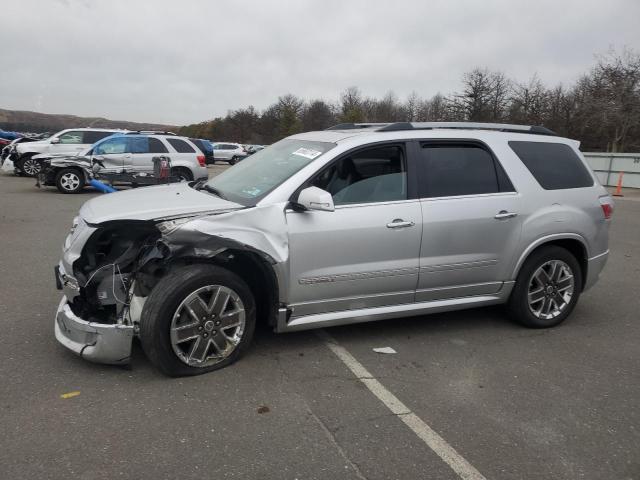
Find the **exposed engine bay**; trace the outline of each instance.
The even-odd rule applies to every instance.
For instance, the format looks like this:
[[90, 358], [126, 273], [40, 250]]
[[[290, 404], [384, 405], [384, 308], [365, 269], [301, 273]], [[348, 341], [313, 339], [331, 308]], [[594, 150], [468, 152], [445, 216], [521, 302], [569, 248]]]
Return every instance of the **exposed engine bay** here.
[[[241, 231], [224, 231], [230, 215], [220, 212], [154, 220], [115, 220], [100, 224], [87, 239], [72, 267], [77, 294], [67, 299], [69, 306], [75, 315], [90, 322], [105, 324], [137, 325], [147, 296], [169, 270], [180, 265], [206, 262], [225, 266], [229, 270], [247, 274], [247, 281], [254, 287], [261, 302], [263, 312], [272, 324], [275, 320], [275, 308], [278, 304], [279, 278], [283, 273], [281, 255], [287, 246], [281, 242], [287, 237], [269, 236], [259, 228]], [[264, 212], [255, 213], [256, 209], [248, 209], [241, 212], [235, 211], [234, 216], [245, 215], [269, 221]], [[204, 233], [212, 228], [221, 233], [216, 235]]]

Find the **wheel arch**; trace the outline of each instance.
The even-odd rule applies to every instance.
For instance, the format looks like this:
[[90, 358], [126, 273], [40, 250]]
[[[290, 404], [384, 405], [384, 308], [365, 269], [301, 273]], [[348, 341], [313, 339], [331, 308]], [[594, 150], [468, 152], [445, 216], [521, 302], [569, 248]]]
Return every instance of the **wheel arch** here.
[[512, 278], [516, 279], [521, 269], [525, 262], [533, 253], [541, 248], [553, 245], [561, 247], [569, 251], [577, 260], [580, 266], [583, 282], [583, 286], [587, 277], [588, 269], [588, 257], [589, 259], [587, 244], [585, 240], [581, 235], [573, 233], [563, 233], [559, 234], [549, 235], [538, 239], [530, 244], [520, 256], [513, 271]]
[[70, 164], [68, 165], [57, 165], [49, 167], [55, 172], [56, 178], [60, 171], [68, 169], [72, 169], [78, 172], [84, 179], [85, 183], [88, 183], [91, 179], [88, 173], [85, 169], [78, 165], [74, 164]]
[[188, 166], [182, 163], [179, 163], [175, 164], [172, 162], [171, 168], [171, 172], [183, 172], [187, 174], [192, 181], [195, 177], [193, 170]]
[[215, 256], [199, 255], [179, 257], [171, 261], [171, 266], [175, 267], [196, 264], [207, 264], [226, 269], [234, 273], [247, 283], [254, 297], [256, 305], [256, 314], [257, 322], [275, 327], [279, 303], [279, 286], [276, 274], [270, 264], [256, 253], [244, 250], [229, 249]]

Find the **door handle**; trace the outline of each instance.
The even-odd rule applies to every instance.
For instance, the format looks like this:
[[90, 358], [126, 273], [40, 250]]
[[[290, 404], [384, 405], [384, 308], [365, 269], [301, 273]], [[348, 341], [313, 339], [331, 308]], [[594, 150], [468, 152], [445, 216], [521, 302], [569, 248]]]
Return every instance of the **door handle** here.
[[400, 228], [411, 227], [415, 225], [416, 224], [412, 221], [405, 221], [402, 219], [394, 219], [393, 221], [387, 224], [387, 228]]
[[494, 218], [500, 220], [512, 218], [517, 216], [518, 214], [514, 212], [509, 212], [505, 210], [501, 210], [499, 213], [494, 216]]

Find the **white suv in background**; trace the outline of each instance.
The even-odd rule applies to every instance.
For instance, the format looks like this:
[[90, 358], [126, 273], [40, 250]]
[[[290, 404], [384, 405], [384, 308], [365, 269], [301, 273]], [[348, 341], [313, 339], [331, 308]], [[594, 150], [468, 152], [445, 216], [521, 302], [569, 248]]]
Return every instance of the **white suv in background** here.
[[68, 155], [77, 154], [86, 150], [95, 143], [104, 138], [120, 132], [124, 132], [124, 130], [112, 129], [90, 128], [65, 129], [46, 139], [40, 141], [20, 143], [15, 145], [15, 151], [11, 153], [16, 173], [31, 176], [36, 176], [42, 169], [42, 162], [31, 157], [40, 154], [47, 154], [51, 156]]
[[218, 160], [226, 161], [232, 165], [241, 160], [247, 157], [247, 153], [243, 146], [236, 143], [221, 142], [217, 143], [213, 143], [214, 157], [214, 163]]
[[99, 177], [108, 180], [112, 178], [121, 178], [120, 174], [154, 174], [154, 166], [153, 157], [166, 155], [171, 161], [171, 175], [183, 181], [206, 179], [208, 175], [204, 155], [190, 139], [165, 132], [128, 132], [120, 134], [116, 134], [100, 141], [79, 155], [64, 157], [55, 157], [43, 160], [43, 171], [39, 176], [41, 184], [57, 187], [61, 193], [78, 193], [90, 180], [87, 165], [100, 164]]

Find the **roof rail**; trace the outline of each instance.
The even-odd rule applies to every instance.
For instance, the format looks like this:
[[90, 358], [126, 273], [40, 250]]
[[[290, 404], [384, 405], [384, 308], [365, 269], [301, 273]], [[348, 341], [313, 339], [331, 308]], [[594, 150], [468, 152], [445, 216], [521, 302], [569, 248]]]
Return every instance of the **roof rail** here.
[[124, 134], [130, 135], [128, 134], [137, 134], [156, 135], [170, 135], [177, 136], [176, 133], [172, 132], [164, 131], [144, 131], [140, 130], [138, 131], [128, 131]]
[[378, 129], [386, 126], [390, 123], [342, 123], [328, 128], [325, 130], [342, 130], [363, 129]]
[[327, 130], [344, 130], [366, 128], [375, 128], [375, 131], [380, 132], [415, 130], [450, 129], [469, 130], [489, 130], [516, 133], [523, 133], [553, 136], [558, 136], [554, 131], [542, 126], [533, 126], [510, 124], [490, 123], [468, 122], [394, 122], [396, 123], [340, 124], [330, 128]]

